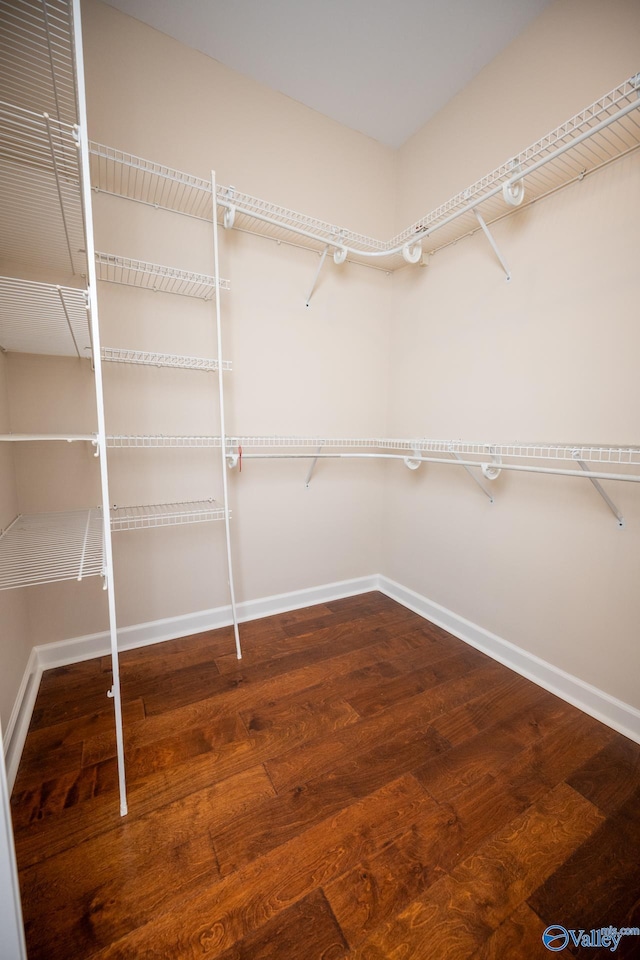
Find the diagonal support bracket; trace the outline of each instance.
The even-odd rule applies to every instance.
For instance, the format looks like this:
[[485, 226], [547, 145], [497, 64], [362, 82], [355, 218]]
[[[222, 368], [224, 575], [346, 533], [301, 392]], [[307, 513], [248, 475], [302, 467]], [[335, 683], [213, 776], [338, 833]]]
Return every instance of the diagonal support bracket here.
[[[462, 465], [471, 478], [488, 498], [491, 503], [495, 502], [493, 496], [475, 474], [471, 468], [464, 464]], [[457, 460], [461, 461], [462, 457], [455, 451], [450, 451], [450, 456]]]
[[474, 209], [474, 213], [481, 228], [492, 248], [506, 275], [507, 282], [511, 279], [511, 274], [509, 268], [500, 251], [492, 234], [483, 218], [476, 208]]
[[329, 245], [327, 245], [322, 252], [320, 256], [320, 260], [313, 282], [305, 303], [306, 307], [309, 307], [311, 298], [313, 294], [328, 252], [329, 250]]
[[317, 464], [318, 458], [322, 450], [322, 444], [316, 449], [316, 454], [312, 462], [305, 480], [305, 487], [309, 488], [310, 484], [315, 468]]
[[[605, 491], [599, 481], [593, 477], [589, 476], [590, 481], [616, 519], [620, 529], [625, 528], [625, 522], [624, 518], [614, 503]], [[580, 459], [578, 451], [573, 451], [573, 457], [580, 467], [587, 475], [590, 474], [590, 469], [586, 463]]]

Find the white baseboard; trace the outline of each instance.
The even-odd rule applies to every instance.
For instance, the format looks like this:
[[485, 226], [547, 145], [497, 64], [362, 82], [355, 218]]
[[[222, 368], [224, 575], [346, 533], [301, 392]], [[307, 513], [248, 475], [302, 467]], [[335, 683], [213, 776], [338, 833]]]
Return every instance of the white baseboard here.
[[479, 626], [448, 609], [381, 575], [378, 579], [380, 591], [431, 622], [476, 648], [552, 693], [636, 742], [640, 743], [640, 710], [614, 697], [573, 675]]
[[43, 668], [38, 661], [37, 648], [33, 648], [29, 657], [10, 717], [3, 735], [6, 771], [9, 793], [11, 792], [15, 779], [34, 708]]
[[[237, 609], [239, 621], [244, 622], [377, 590], [573, 705], [640, 744], [640, 711], [430, 600], [382, 575], [372, 575], [239, 603]], [[9, 788], [12, 789], [34, 706], [43, 670], [110, 654], [109, 635], [107, 631], [35, 647], [32, 651], [5, 735], [5, 755]], [[230, 605], [186, 615], [124, 627], [118, 630], [119, 648], [125, 650], [161, 642], [230, 625], [232, 621]]]

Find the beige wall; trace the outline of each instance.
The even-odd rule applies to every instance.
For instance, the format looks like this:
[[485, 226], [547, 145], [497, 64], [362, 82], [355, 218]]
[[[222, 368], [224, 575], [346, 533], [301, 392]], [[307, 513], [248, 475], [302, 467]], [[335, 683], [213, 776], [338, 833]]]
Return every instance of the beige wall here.
[[[494, 235], [513, 273], [508, 284], [484, 237], [477, 234], [435, 254], [426, 270], [395, 274], [390, 422], [393, 430], [421, 436], [482, 441], [536, 441], [637, 445], [640, 390], [635, 361], [640, 348], [636, 251], [640, 240], [640, 158], [635, 154], [494, 226]], [[493, 506], [461, 469], [432, 466], [392, 478], [385, 551], [387, 575], [485, 628], [633, 705], [640, 707], [638, 625], [640, 618], [640, 491], [636, 484], [604, 484], [628, 522], [624, 532], [587, 481], [504, 473], [492, 484]], [[427, 211], [638, 70], [637, 39], [640, 34], [640, 4], [558, 1], [401, 151], [401, 223], [417, 217], [416, 202]]]

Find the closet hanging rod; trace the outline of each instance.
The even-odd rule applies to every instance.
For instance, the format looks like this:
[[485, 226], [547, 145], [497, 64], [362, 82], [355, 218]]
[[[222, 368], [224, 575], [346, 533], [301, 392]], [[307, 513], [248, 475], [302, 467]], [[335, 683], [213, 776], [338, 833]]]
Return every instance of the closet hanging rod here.
[[[513, 471], [575, 477], [584, 479], [640, 482], [640, 475], [626, 474], [614, 474], [597, 471], [586, 473], [579, 470], [574, 470], [552, 467], [542, 467], [520, 464], [509, 464], [502, 462], [499, 468]], [[243, 451], [242, 457], [243, 461], [253, 459], [294, 459], [299, 460], [338, 459], [362, 459], [395, 460], [406, 461], [407, 457], [397, 454], [375, 453], [331, 453], [267, 454], [247, 453]], [[455, 465], [465, 467], [484, 469], [486, 464], [475, 461], [420, 456], [412, 454], [410, 458], [412, 462], [444, 464], [450, 466]]]

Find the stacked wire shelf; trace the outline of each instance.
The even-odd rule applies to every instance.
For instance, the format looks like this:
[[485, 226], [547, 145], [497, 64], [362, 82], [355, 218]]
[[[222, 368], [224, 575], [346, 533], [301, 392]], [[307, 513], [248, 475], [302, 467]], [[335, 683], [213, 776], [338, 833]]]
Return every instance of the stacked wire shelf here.
[[0, 536], [0, 589], [8, 589], [69, 580], [81, 580], [89, 576], [104, 575], [103, 530], [102, 514], [99, 508], [56, 513], [48, 513], [18, 516]]
[[221, 520], [225, 519], [225, 511], [223, 507], [212, 499], [208, 500], [178, 502], [174, 503], [129, 507], [113, 507], [111, 513], [111, 528], [113, 532], [156, 527], [163, 527]]

